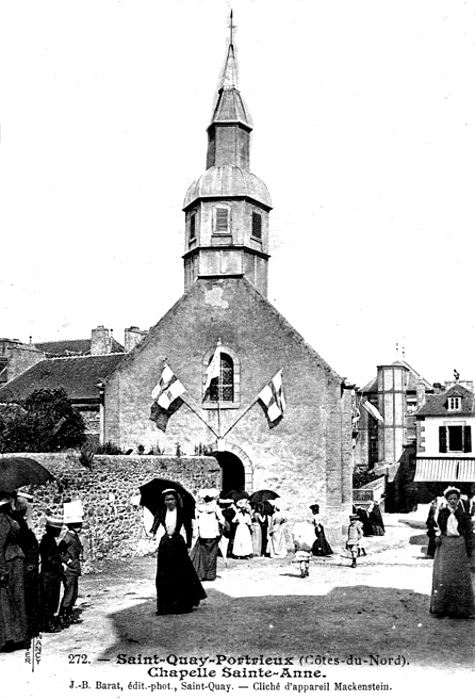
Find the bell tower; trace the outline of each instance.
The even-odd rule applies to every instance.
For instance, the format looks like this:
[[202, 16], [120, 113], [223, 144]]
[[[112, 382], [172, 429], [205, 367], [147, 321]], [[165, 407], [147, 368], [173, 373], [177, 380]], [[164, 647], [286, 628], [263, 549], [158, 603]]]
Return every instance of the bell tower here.
[[265, 184], [250, 171], [250, 136], [252, 129], [251, 120], [237, 85], [237, 65], [233, 40], [233, 15], [231, 11], [230, 16], [230, 35], [226, 60], [213, 112], [212, 120], [207, 130], [208, 139], [206, 170], [189, 188], [184, 199], [183, 209], [185, 216], [184, 288], [187, 292], [198, 278], [246, 277], [263, 296], [267, 297], [268, 275], [268, 261], [269, 213], [272, 208], [270, 196]]

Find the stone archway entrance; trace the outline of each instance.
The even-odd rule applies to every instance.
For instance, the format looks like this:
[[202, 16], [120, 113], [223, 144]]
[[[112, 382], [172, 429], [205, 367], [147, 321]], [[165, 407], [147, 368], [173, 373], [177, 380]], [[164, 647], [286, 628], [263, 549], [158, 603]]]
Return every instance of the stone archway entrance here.
[[253, 489], [253, 473], [251, 461], [247, 455], [238, 445], [225, 440], [214, 444], [210, 445], [210, 452], [216, 459], [220, 465], [222, 478], [221, 485], [221, 492], [225, 494], [232, 490], [245, 490], [251, 493]]
[[218, 452], [213, 455], [217, 460], [221, 468], [222, 479], [221, 490], [223, 495], [232, 490], [245, 490], [245, 472], [243, 464], [239, 458], [234, 454], [230, 452]]

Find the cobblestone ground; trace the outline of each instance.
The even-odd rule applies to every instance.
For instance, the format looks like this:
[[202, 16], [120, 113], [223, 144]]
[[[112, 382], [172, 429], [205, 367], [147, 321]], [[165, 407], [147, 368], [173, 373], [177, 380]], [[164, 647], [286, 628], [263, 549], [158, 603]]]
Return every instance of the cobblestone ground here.
[[[434, 619], [428, 614], [432, 561], [425, 557], [426, 536], [421, 521], [414, 515], [386, 515], [387, 535], [364, 539], [368, 556], [360, 558], [358, 568], [352, 569], [343, 549], [327, 559], [312, 559], [309, 578], [301, 579], [290, 554], [285, 560], [260, 559], [219, 561], [217, 581], [204, 583], [209, 597], [191, 615], [155, 617], [155, 561], [153, 557], [105, 563], [101, 572], [82, 577], [80, 584], [83, 622], [54, 635], [43, 635], [40, 661], [33, 672], [20, 651], [1, 658], [2, 674], [16, 688], [19, 677], [25, 685], [22, 697], [35, 697], [41, 687], [60, 696], [82, 688], [91, 696], [97, 683], [122, 684], [122, 688], [108, 687], [105, 697], [112, 698], [147, 690], [202, 692], [200, 684], [210, 682], [199, 675], [186, 677], [184, 682], [198, 686], [183, 689], [176, 678], [164, 676], [151, 682], [150, 667], [136, 662], [155, 653], [166, 671], [198, 670], [200, 662], [191, 665], [191, 657], [208, 657], [202, 668], [210, 668], [219, 660], [216, 693], [287, 692], [284, 685], [290, 682], [289, 693], [337, 692], [334, 683], [387, 684], [395, 697], [404, 697], [419, 688], [426, 693], [431, 690], [433, 700], [447, 695], [449, 688], [466, 690], [469, 680], [474, 681], [474, 620]], [[272, 674], [257, 682], [238, 674], [250, 668], [272, 669]], [[291, 678], [294, 671], [306, 668], [314, 675], [304, 681]], [[246, 655], [264, 662], [253, 665], [238, 659]], [[279, 684], [281, 688], [254, 688], [253, 683]], [[133, 659], [136, 663], [117, 663]], [[274, 660], [266, 666], [265, 658]], [[203, 693], [212, 692], [208, 685]]]

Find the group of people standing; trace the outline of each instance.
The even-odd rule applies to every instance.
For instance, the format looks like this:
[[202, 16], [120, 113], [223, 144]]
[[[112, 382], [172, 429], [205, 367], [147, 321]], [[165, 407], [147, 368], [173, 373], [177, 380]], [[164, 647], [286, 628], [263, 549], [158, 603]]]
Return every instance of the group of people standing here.
[[286, 521], [278, 502], [266, 502], [252, 505], [247, 497], [239, 498], [236, 502], [231, 499], [219, 499], [218, 489], [201, 489], [198, 495], [194, 525], [194, 537], [195, 545], [192, 551], [192, 560], [202, 580], [213, 580], [216, 576], [216, 559], [220, 552], [222, 556], [243, 559], [262, 556], [277, 557], [285, 557], [287, 552], [284, 528]]
[[29, 646], [31, 639], [38, 636], [41, 632], [52, 633], [60, 631], [69, 625], [80, 621], [74, 610], [78, 594], [78, 579], [81, 574], [82, 547], [79, 535], [82, 526], [82, 522], [72, 522], [67, 525], [68, 530], [62, 538], [63, 520], [52, 517], [47, 517], [44, 536], [39, 544], [31, 525], [32, 496], [25, 492], [0, 493], [0, 651], [11, 651]]
[[194, 516], [184, 506], [183, 497], [176, 488], [163, 489], [160, 502], [150, 532], [158, 541], [156, 580], [157, 602], [157, 615], [189, 613], [207, 597], [201, 581], [214, 581], [217, 574], [217, 557], [249, 558], [253, 556], [285, 557], [287, 553], [285, 530], [286, 519], [281, 510], [279, 503], [266, 502], [252, 506], [248, 498], [220, 500], [218, 489], [202, 489], [198, 494]]
[[[194, 515], [187, 513], [180, 493], [176, 489], [168, 488], [163, 491], [161, 503], [154, 520], [151, 533], [158, 540], [156, 582], [158, 615], [190, 612], [207, 597], [202, 582], [215, 580], [217, 573], [217, 559], [219, 555], [245, 559], [255, 556], [268, 556], [272, 558], [284, 558], [287, 554], [287, 548], [285, 528], [287, 519], [282, 511], [279, 499], [254, 505], [246, 498], [220, 500], [218, 489], [202, 489], [198, 494]], [[294, 561], [300, 565], [301, 576], [309, 576], [309, 561], [311, 556], [328, 557], [333, 556], [333, 551], [326, 537], [318, 503], [309, 505], [311, 516], [295, 527], [292, 534], [295, 551]], [[366, 553], [359, 540], [365, 535], [362, 512], [351, 516], [347, 545], [352, 557], [352, 566], [356, 566], [357, 557]], [[385, 530], [378, 504], [374, 503], [371, 509], [373, 525], [372, 535], [383, 535]]]

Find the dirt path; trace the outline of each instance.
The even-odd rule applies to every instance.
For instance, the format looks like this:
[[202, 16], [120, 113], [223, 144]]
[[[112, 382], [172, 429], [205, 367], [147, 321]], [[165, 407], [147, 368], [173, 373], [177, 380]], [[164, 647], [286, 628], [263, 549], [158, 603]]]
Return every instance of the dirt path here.
[[[312, 559], [309, 579], [301, 579], [291, 556], [284, 560], [230, 560], [227, 568], [220, 559], [217, 581], [204, 584], [209, 597], [193, 614], [183, 616], [155, 617], [155, 559], [147, 558], [108, 563], [101, 573], [85, 576], [81, 580], [81, 604], [84, 622], [55, 635], [44, 635], [41, 662], [35, 674], [35, 680], [46, 679], [47, 674], [65, 688], [70, 679], [79, 682], [86, 672], [94, 672], [94, 679], [127, 678], [150, 684], [150, 678], [140, 664], [118, 664], [117, 660], [157, 655], [164, 669], [190, 668], [190, 657], [209, 657], [204, 667], [210, 666], [222, 657], [220, 675], [225, 665], [233, 672], [250, 666], [235, 660], [246, 655], [258, 658], [262, 655], [292, 662], [291, 671], [302, 663], [320, 674], [305, 683], [341, 682], [352, 672], [352, 678], [360, 678], [365, 670], [375, 682], [399, 674], [398, 679], [434, 679], [441, 673], [458, 674], [459, 682], [472, 670], [474, 662], [474, 621], [434, 619], [428, 614], [432, 561], [424, 557], [425, 536], [419, 525], [401, 516], [387, 516], [389, 523], [386, 537], [366, 540], [368, 556], [360, 559], [357, 569], [350, 569], [348, 559], [339, 552], [327, 560]], [[22, 653], [17, 652], [9, 658], [10, 665], [23, 663]], [[181, 665], [175, 657], [187, 657], [188, 663]], [[271, 682], [281, 677], [273, 674]], [[275, 667], [281, 672], [283, 663]]]

